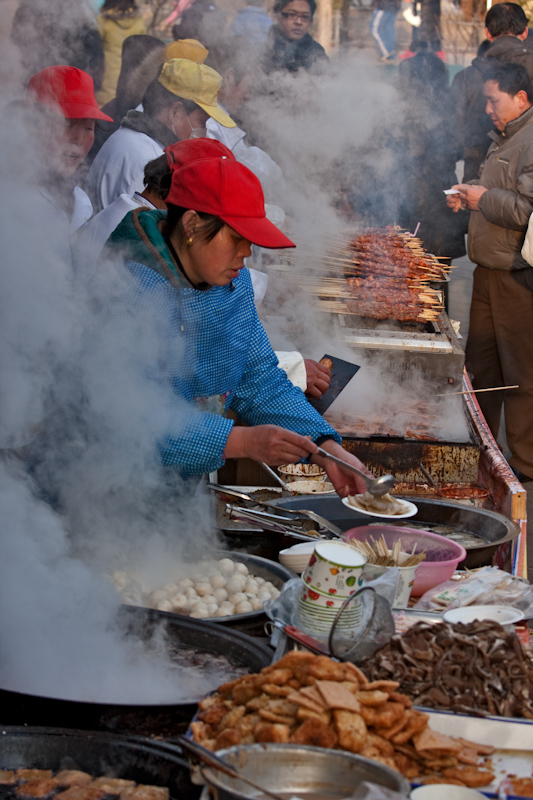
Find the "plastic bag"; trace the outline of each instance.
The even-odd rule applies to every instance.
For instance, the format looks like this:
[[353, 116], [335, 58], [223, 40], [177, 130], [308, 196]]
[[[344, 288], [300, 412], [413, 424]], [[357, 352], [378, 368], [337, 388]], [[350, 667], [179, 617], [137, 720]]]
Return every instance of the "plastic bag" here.
[[517, 608], [523, 612], [526, 617], [533, 617], [533, 586], [526, 580], [512, 575], [495, 567], [486, 567], [461, 580], [449, 580], [427, 591], [420, 599], [414, 608], [419, 610], [432, 611], [440, 611], [477, 604], [504, 605]]
[[[285, 624], [289, 624], [310, 635], [324, 646], [328, 645], [329, 634], [322, 635], [313, 630], [308, 629], [299, 617], [298, 610], [300, 598], [305, 588], [301, 578], [295, 578], [285, 583], [277, 599], [265, 602], [263, 609], [271, 620], [279, 620]], [[398, 582], [398, 572], [397, 568], [392, 568], [372, 582], [364, 582], [362, 586], [372, 587], [379, 596], [385, 599], [392, 608]]]

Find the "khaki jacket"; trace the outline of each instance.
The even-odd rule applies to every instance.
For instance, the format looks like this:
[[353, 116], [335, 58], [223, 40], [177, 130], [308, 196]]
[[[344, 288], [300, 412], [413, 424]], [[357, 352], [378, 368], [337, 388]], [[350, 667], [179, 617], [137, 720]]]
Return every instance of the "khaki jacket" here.
[[489, 134], [493, 140], [481, 169], [480, 178], [469, 183], [485, 186], [488, 190], [479, 199], [479, 211], [471, 212], [468, 233], [468, 255], [473, 262], [487, 268], [508, 271], [529, 266], [520, 254], [530, 216], [533, 211], [533, 107], [526, 111], [518, 118], [508, 123], [503, 133], [495, 132]]

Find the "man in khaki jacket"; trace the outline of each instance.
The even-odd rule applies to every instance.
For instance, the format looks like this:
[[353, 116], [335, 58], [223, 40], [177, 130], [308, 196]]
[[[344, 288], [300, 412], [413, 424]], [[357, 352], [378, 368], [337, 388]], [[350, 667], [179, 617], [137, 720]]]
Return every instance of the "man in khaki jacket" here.
[[476, 265], [466, 352], [467, 368], [474, 374], [474, 389], [519, 384], [519, 389], [482, 393], [477, 396], [485, 418], [494, 436], [498, 434], [503, 403], [507, 440], [512, 456], [509, 462], [521, 480], [533, 480], [533, 271], [520, 254], [533, 205], [533, 88], [527, 72], [521, 64], [507, 63], [494, 68], [485, 75], [484, 92], [487, 102], [486, 109], [496, 128], [490, 135], [493, 140], [477, 181], [455, 186], [459, 193], [448, 197], [448, 204], [457, 211], [462, 207], [471, 211], [468, 233], [468, 255]]

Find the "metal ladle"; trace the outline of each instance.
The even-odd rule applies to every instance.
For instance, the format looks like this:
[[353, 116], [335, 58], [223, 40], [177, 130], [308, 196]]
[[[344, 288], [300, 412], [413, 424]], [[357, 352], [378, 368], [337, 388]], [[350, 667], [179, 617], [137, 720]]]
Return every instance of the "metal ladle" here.
[[395, 484], [395, 478], [391, 474], [382, 476], [378, 478], [370, 477], [362, 471], [357, 468], [350, 463], [332, 455], [320, 447], [317, 447], [319, 454], [326, 458], [335, 462], [344, 468], [356, 473], [365, 481], [367, 487], [367, 491], [374, 496], [381, 496], [391, 491]]

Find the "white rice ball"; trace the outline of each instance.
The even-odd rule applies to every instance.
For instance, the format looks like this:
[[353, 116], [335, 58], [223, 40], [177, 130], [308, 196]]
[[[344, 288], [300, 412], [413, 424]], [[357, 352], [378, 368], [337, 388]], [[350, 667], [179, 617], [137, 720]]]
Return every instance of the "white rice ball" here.
[[192, 618], [206, 619], [209, 615], [209, 611], [206, 605], [202, 603], [197, 603], [191, 611], [190, 616]]
[[149, 599], [153, 606], [159, 608], [158, 604], [169, 599], [165, 590], [163, 589], [156, 589], [150, 594]]
[[163, 586], [162, 589], [166, 592], [168, 596], [171, 596], [179, 592], [179, 588], [176, 584], [171, 582]]
[[218, 566], [223, 575], [229, 575], [233, 574], [235, 567], [233, 560], [228, 558], [225, 558], [218, 561]]
[[236, 605], [241, 602], [249, 600], [246, 594], [242, 592], [237, 592], [229, 596], [229, 601]]
[[257, 595], [259, 589], [259, 585], [255, 579], [249, 578], [246, 582], [244, 589], [246, 593]]
[[220, 603], [225, 600], [227, 600], [229, 596], [228, 593], [225, 588], [214, 588], [212, 594], [214, 598], [215, 598], [218, 603]]
[[203, 601], [206, 605], [215, 604], [218, 608], [218, 603], [216, 599], [213, 595], [206, 595], [202, 596], [202, 603]]
[[198, 582], [195, 586], [196, 593], [200, 596], [209, 595], [212, 591], [212, 587], [210, 582]]
[[188, 600], [185, 594], [179, 593], [170, 599], [173, 609], [174, 610], [179, 612], [188, 608]]
[[258, 611], [262, 610], [263, 606], [263, 602], [257, 597], [250, 598], [250, 602], [254, 611]]
[[271, 599], [271, 593], [265, 590], [260, 590], [260, 591], [257, 596], [258, 600], [259, 600], [264, 603], [267, 600]]
[[249, 574], [249, 572], [248, 568], [245, 564], [241, 563], [236, 563], [235, 566], [235, 572], [239, 573], [245, 576]]
[[226, 578], [219, 573], [218, 573], [210, 577], [210, 583], [213, 589], [224, 588], [226, 584]]
[[171, 603], [168, 599], [162, 601], [157, 604], [157, 609], [161, 611], [168, 612], [172, 612], [173, 608]]
[[245, 600], [236, 604], [235, 609], [236, 614], [242, 614], [247, 613], [253, 611], [253, 606], [249, 601]]
[[214, 616], [218, 610], [218, 605], [215, 601], [215, 603], [208, 603], [207, 606], [208, 611], [210, 617]]
[[198, 573], [191, 576], [191, 579], [194, 585], [210, 582], [208, 576], [203, 573]]
[[228, 580], [225, 588], [228, 592], [229, 596], [237, 592], [242, 592], [246, 583], [246, 579], [241, 575], [234, 575]]
[[187, 589], [192, 587], [193, 586], [193, 582], [189, 578], [185, 578], [181, 580], [180, 580], [178, 586], [182, 589]]
[[234, 613], [226, 608], [219, 607], [217, 610], [213, 615], [215, 617], [223, 617], [231, 615], [232, 613]]

